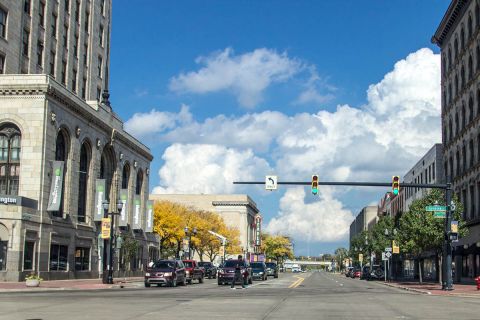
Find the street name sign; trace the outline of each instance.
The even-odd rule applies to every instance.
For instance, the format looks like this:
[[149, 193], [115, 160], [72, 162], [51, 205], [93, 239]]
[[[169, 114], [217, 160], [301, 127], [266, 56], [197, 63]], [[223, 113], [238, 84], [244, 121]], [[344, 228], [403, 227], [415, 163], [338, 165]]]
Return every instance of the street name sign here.
[[446, 212], [444, 211], [434, 211], [433, 213], [433, 217], [436, 218], [446, 218]]
[[277, 186], [278, 178], [277, 176], [266, 176], [265, 179], [265, 189], [268, 190], [277, 190]]
[[392, 252], [392, 248], [390, 247], [386, 247], [385, 250], [385, 252]]
[[425, 209], [427, 211], [446, 211], [447, 207], [446, 206], [436, 205], [429, 205], [431, 206], [426, 206]]

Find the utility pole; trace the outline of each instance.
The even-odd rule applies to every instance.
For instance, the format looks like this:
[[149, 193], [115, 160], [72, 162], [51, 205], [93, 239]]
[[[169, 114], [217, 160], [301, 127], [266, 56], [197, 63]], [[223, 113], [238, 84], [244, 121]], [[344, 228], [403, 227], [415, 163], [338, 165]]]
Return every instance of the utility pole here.
[[446, 198], [446, 208], [445, 231], [445, 240], [443, 257], [442, 262], [443, 266], [442, 271], [442, 289], [447, 291], [453, 290], [452, 267], [452, 254], [451, 237], [452, 209], [451, 207], [452, 203], [452, 188], [451, 184], [450, 177], [447, 177]]

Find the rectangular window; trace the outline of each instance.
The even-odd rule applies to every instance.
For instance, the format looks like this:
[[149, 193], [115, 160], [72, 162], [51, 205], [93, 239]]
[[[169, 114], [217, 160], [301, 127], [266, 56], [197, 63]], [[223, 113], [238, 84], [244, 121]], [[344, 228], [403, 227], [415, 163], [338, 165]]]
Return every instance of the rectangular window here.
[[473, 219], [475, 215], [475, 198], [474, 187], [473, 185], [469, 187], [470, 195], [470, 204], [469, 202], [470, 219]]
[[66, 68], [67, 64], [66, 61], [63, 61], [62, 64], [61, 79], [63, 84], [66, 85]]
[[54, 51], [51, 51], [50, 58], [50, 74], [51, 76], [55, 76], [55, 61], [56, 55]]
[[0, 55], [0, 74], [4, 74], [5, 56], [1, 54]]
[[97, 101], [100, 101], [101, 93], [101, 88], [99, 87], [97, 87]]
[[24, 0], [24, 12], [29, 15], [30, 15], [31, 4], [31, 0]]
[[52, 19], [51, 26], [52, 32], [51, 36], [55, 38], [56, 37], [57, 29], [57, 17], [54, 12], [53, 14], [52, 12]]
[[100, 77], [101, 79], [102, 75], [102, 68], [103, 60], [101, 56], [98, 56], [98, 77]]
[[67, 270], [68, 262], [68, 246], [53, 244], [52, 243], [50, 250], [50, 271], [65, 271]]
[[7, 260], [8, 241], [0, 240], [0, 271], [2, 271], [6, 270]]
[[87, 79], [85, 78], [83, 79], [82, 92], [82, 98], [85, 99], [86, 97], [86, 87], [87, 83], [86, 85]]
[[34, 268], [34, 257], [35, 249], [34, 251], [35, 246], [35, 242], [31, 241], [25, 241], [24, 251], [23, 266], [23, 270], [33, 270]]
[[84, 28], [86, 33], [87, 32], [88, 34], [89, 26], [89, 14], [90, 13], [86, 12], [85, 17], [85, 23]]
[[69, 30], [67, 26], [65, 26], [65, 30], [63, 36], [63, 46], [66, 48], [68, 48], [68, 30]]
[[90, 263], [89, 265], [90, 259], [90, 249], [88, 248], [77, 247], [75, 251], [75, 270], [78, 271], [89, 271], [90, 269]]
[[0, 9], [0, 36], [3, 36], [1, 37], [6, 38], [6, 30], [7, 16], [7, 12], [1, 8]]
[[100, 46], [102, 46], [103, 48], [104, 43], [103, 45], [103, 40], [104, 26], [102, 25], [100, 25], [99, 30], [99, 40]]
[[65, 0], [65, 10], [68, 14], [70, 11], [70, 2], [69, 0]]
[[85, 44], [84, 47], [84, 53], [83, 55], [84, 65], [87, 66], [87, 62], [88, 48], [88, 44]]
[[78, 58], [78, 43], [79, 39], [77, 35], [75, 35], [75, 39], [73, 47], [74, 55], [74, 57]]
[[77, 71], [75, 70], [73, 70], [72, 77], [72, 91], [76, 93], [77, 91]]
[[38, 40], [37, 47], [37, 63], [39, 66], [43, 66], [43, 52], [44, 48], [43, 43], [42, 43], [39, 41]]
[[39, 8], [39, 22], [40, 26], [44, 27], [45, 13], [45, 3], [41, 2], [40, 1]]
[[28, 30], [24, 29], [23, 31], [23, 35], [22, 42], [23, 42], [22, 51], [23, 55], [28, 57], [29, 47], [29, 36], [30, 34]]
[[435, 180], [435, 162], [433, 162], [432, 165], [432, 179]]
[[78, 23], [79, 21], [80, 3], [79, 1], [76, 1], [75, 21]]

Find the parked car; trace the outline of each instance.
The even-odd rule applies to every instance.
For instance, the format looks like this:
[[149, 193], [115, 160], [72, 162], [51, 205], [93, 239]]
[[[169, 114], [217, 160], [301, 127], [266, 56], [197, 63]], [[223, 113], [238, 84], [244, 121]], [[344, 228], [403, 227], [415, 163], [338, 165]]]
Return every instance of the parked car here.
[[[218, 269], [218, 285], [228, 284], [232, 282], [235, 274], [235, 268], [239, 260], [235, 260], [231, 259], [233, 260], [228, 260], [224, 263], [222, 267]], [[241, 273], [244, 278], [248, 284], [252, 284], [252, 271], [249, 263], [243, 260], [241, 263]]]
[[360, 278], [360, 279], [364, 280], [368, 280], [370, 276], [370, 266], [363, 266], [362, 272]]
[[204, 268], [205, 272], [205, 277], [207, 277], [209, 279], [213, 278], [216, 279], [217, 275], [217, 268], [210, 262], [198, 262], [198, 264], [199, 266]]
[[178, 284], [182, 285], [186, 285], [186, 276], [184, 264], [181, 260], [159, 260], [154, 263], [152, 267], [148, 268], [145, 273], [144, 281], [145, 287], [149, 287], [153, 284], [159, 285], [164, 285], [174, 287]]
[[293, 273], [298, 273], [302, 271], [300, 267], [293, 267], [292, 270]]
[[193, 280], [198, 280], [198, 283], [203, 283], [204, 281], [204, 269], [198, 266], [197, 261], [195, 260], [183, 260], [183, 261], [185, 268], [186, 280], [188, 284], [191, 284]]
[[355, 272], [354, 270], [353, 277], [351, 278], [360, 278], [362, 273], [358, 268]]
[[348, 277], [352, 277], [352, 274], [354, 269], [353, 267], [349, 267], [346, 269], [345, 276]]
[[265, 263], [263, 262], [253, 262], [250, 264], [252, 271], [252, 278], [255, 280], [260, 280], [264, 281], [267, 280], [267, 268]]
[[373, 265], [371, 269], [370, 274], [368, 280], [380, 280], [384, 279], [384, 272], [383, 268], [379, 265]]
[[279, 269], [277, 264], [273, 262], [268, 262], [266, 263], [267, 271], [267, 276], [273, 276], [274, 278], [278, 278]]

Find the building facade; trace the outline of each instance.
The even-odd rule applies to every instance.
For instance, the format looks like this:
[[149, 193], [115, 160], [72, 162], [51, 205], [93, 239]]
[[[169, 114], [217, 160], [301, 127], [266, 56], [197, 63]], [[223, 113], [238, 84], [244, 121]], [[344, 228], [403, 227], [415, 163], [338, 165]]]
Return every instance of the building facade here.
[[201, 194], [197, 195], [193, 194], [151, 194], [149, 199], [153, 201], [168, 201], [176, 203], [199, 210], [214, 212], [220, 215], [229, 227], [237, 228], [240, 233], [240, 245], [243, 249], [243, 253], [247, 254], [255, 253], [255, 246], [260, 244], [256, 239], [262, 235], [256, 229], [256, 219], [262, 218], [255, 202], [247, 195], [239, 195], [231, 194], [221, 195]]
[[377, 221], [378, 217], [378, 206], [367, 206], [362, 209], [358, 214], [355, 219], [350, 226], [350, 243], [355, 236], [359, 235], [363, 231], [370, 230], [374, 226]]
[[[152, 157], [150, 150], [123, 130], [123, 121], [113, 112], [108, 100], [108, 57], [111, 1], [93, 0], [59, 1], [55, 0], [35, 1], [0, 0], [0, 53], [2, 57], [2, 73], [0, 83], [0, 281], [22, 281], [26, 274], [35, 273], [46, 279], [90, 278], [104, 275], [109, 259], [109, 240], [101, 238], [102, 219], [108, 213], [117, 213], [117, 202], [123, 202], [122, 212], [114, 219], [114, 270], [141, 270], [150, 256], [158, 254], [158, 242], [151, 232], [152, 221], [148, 203], [149, 170]], [[135, 252], [127, 254], [121, 245], [126, 241], [136, 241], [139, 245]], [[78, 55], [84, 54], [79, 44], [75, 49], [75, 43], [88, 43], [87, 66]], [[96, 55], [102, 56], [101, 73], [91, 73]], [[103, 24], [103, 47], [93, 34]], [[98, 87], [103, 93], [101, 102], [97, 93]], [[50, 52], [56, 59], [50, 60]], [[64, 32], [67, 40], [62, 42]]]
[[448, 8], [431, 41], [441, 48], [442, 141], [444, 146], [444, 168], [447, 178], [451, 179], [456, 194], [465, 208], [463, 217], [467, 222], [469, 229], [469, 235], [454, 244], [455, 266], [455, 281], [471, 279], [480, 273], [480, 122], [480, 3], [476, 0], [453, 0]]

